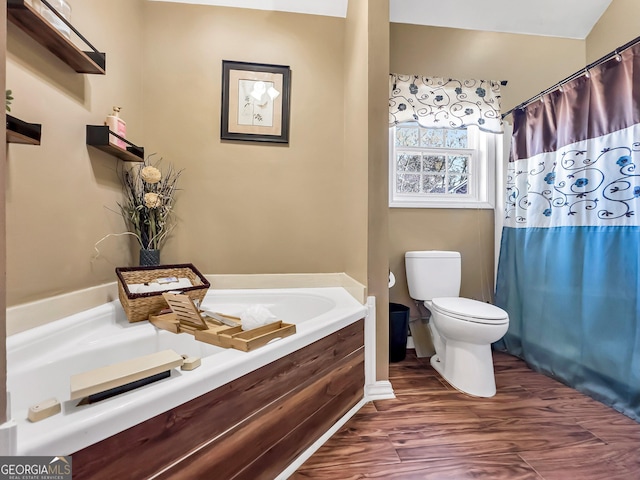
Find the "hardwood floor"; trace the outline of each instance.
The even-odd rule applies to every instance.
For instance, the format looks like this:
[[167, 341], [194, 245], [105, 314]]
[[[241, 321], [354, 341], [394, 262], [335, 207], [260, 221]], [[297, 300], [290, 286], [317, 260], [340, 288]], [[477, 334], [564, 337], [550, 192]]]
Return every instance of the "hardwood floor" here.
[[640, 424], [608, 407], [554, 380], [529, 369], [523, 361], [506, 354], [493, 352], [498, 394], [491, 399], [473, 398], [459, 392], [442, 380], [426, 358], [419, 358], [409, 349], [406, 360], [390, 364], [390, 377], [397, 399], [370, 402], [352, 418], [290, 478], [298, 479], [352, 480], [370, 478], [393, 480], [431, 479], [552, 480], [628, 480], [640, 478]]

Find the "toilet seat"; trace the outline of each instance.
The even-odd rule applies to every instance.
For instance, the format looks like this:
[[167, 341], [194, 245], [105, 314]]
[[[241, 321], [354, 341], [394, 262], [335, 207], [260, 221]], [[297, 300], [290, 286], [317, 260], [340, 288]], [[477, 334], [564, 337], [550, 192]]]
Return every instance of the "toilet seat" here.
[[432, 308], [440, 313], [447, 315], [460, 320], [476, 323], [496, 325], [507, 323], [509, 320], [507, 312], [493, 305], [475, 300], [458, 297], [441, 297], [432, 299]]

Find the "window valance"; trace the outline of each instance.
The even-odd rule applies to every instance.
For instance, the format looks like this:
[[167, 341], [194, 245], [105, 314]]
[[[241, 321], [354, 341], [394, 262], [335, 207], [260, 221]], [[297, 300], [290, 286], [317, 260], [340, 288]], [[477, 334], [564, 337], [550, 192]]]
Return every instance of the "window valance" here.
[[410, 75], [390, 74], [389, 81], [390, 92], [389, 101], [389, 124], [394, 125], [402, 122], [415, 121], [427, 128], [461, 128], [476, 124], [481, 130], [494, 133], [503, 133], [503, 128], [500, 107], [500, 82], [484, 80], [458, 80], [447, 78]]

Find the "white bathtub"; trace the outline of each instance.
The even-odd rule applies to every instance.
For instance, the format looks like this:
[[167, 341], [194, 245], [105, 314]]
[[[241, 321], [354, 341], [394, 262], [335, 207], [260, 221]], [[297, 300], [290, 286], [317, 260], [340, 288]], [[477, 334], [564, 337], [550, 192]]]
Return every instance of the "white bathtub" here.
[[[367, 309], [340, 287], [323, 288], [232, 290], [210, 290], [203, 302], [202, 308], [236, 315], [250, 305], [263, 304], [282, 321], [296, 324], [297, 333], [247, 353], [232, 349], [225, 349], [199, 342], [188, 334], [174, 334], [157, 329], [147, 322], [128, 323], [118, 300], [57, 321], [11, 336], [7, 339], [8, 385], [11, 401], [11, 416], [18, 425], [17, 455], [68, 455], [186, 402], [293, 352], [365, 317]], [[70, 375], [166, 349], [172, 349], [178, 353], [202, 357], [202, 366], [192, 371], [173, 370], [170, 377], [132, 391], [89, 405], [77, 406], [78, 400], [70, 401]], [[55, 396], [62, 404], [62, 413], [35, 423], [27, 420], [28, 407]]]

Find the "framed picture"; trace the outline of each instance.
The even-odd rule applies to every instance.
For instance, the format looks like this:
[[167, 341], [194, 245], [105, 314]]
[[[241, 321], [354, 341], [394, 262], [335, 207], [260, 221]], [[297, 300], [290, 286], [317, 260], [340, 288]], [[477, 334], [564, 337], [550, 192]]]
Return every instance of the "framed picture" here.
[[283, 143], [289, 143], [290, 94], [290, 68], [286, 66], [239, 62], [223, 60], [221, 139]]

